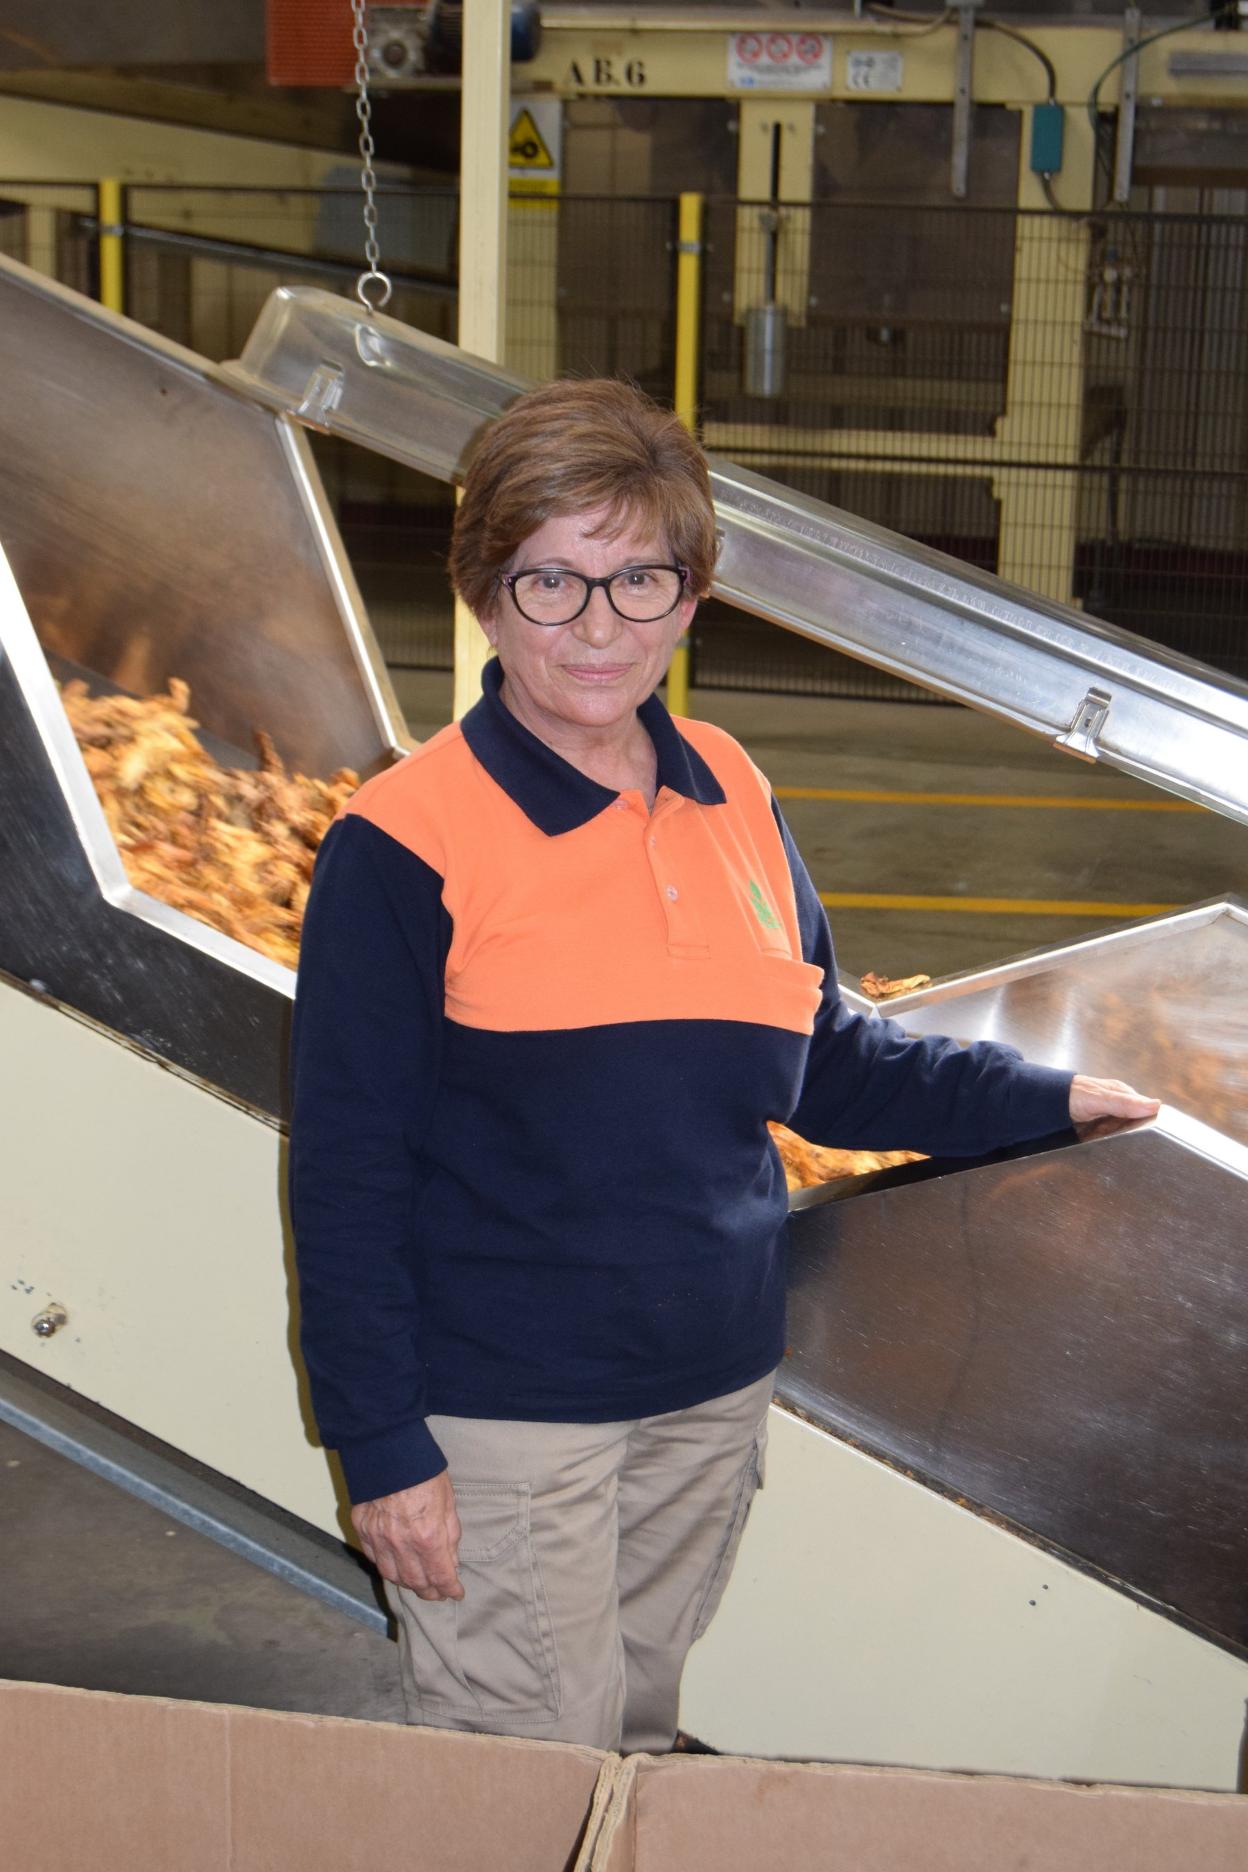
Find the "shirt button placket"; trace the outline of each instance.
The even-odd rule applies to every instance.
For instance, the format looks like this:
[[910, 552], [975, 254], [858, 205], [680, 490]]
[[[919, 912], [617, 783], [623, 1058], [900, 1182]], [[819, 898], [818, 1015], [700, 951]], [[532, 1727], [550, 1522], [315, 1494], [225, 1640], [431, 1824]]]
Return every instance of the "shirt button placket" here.
[[663, 825], [653, 826], [648, 837], [652, 874], [664, 908], [669, 944], [679, 944], [686, 938], [685, 921], [680, 886], [673, 880], [671, 859], [664, 854], [670, 842], [663, 837]]
[[677, 796], [662, 800], [658, 811], [651, 819], [647, 839], [647, 848], [655, 888], [664, 912], [669, 948], [683, 956], [692, 957], [709, 954], [696, 909], [697, 890], [690, 897], [689, 882], [679, 862], [682, 840], [673, 838], [671, 823], [678, 812], [689, 810], [688, 802]]

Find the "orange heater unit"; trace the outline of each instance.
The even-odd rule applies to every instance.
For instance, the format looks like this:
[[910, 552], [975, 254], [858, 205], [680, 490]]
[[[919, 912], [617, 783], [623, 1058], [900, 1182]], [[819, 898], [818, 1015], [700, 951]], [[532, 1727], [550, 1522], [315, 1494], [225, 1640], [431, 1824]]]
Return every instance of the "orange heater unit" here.
[[266, 29], [266, 71], [269, 84], [292, 87], [341, 87], [351, 83], [355, 62], [352, 34], [353, 22], [350, 0], [267, 0]]
[[[365, 8], [369, 79], [381, 86], [406, 84], [428, 75], [451, 75], [460, 71], [464, 0], [370, 0]], [[267, 75], [270, 85], [297, 87], [347, 87], [354, 81], [355, 65], [351, 0], [267, 0]], [[518, 63], [534, 58], [540, 41], [540, 15], [533, 0], [514, 0], [510, 8], [511, 59]]]
[[[355, 70], [351, 0], [267, 0], [266, 38], [267, 72], [269, 84], [296, 87], [343, 87], [352, 84]], [[365, 7], [370, 47], [370, 76], [411, 76], [424, 69], [423, 49], [428, 40], [433, 8], [430, 0], [388, 0], [388, 4]]]

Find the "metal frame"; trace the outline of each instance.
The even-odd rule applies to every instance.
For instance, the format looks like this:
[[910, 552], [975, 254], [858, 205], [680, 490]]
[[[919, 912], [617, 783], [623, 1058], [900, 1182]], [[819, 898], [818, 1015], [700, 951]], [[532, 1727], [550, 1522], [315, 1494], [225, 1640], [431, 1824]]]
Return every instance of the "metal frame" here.
[[[1136, 112], [1139, 87], [1139, 55], [1123, 58], [1116, 136], [1112, 198], [1120, 206], [1130, 200]], [[1123, 15], [1123, 52], [1138, 45], [1141, 29], [1141, 13], [1138, 7], [1128, 4]]]
[[372, 1576], [354, 1549], [288, 1517], [279, 1517], [272, 1504], [243, 1500], [237, 1487], [147, 1440], [139, 1441], [132, 1427], [43, 1380], [38, 1385], [20, 1375], [9, 1358], [0, 1355], [0, 1420], [168, 1516], [376, 1632], [388, 1636], [391, 1624], [377, 1599]]
[[950, 192], [957, 198], [966, 197], [968, 182], [973, 100], [976, 15], [980, 0], [964, 0], [957, 9], [951, 164]]

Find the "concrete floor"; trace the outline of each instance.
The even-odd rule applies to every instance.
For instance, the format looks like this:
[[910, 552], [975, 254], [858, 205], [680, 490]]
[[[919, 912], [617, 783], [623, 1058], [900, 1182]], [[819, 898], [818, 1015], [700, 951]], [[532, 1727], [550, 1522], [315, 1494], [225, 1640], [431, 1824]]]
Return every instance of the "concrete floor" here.
[[[1062, 941], [1123, 917], [1036, 914], [1022, 900], [1185, 903], [1244, 887], [1248, 831], [1211, 815], [1120, 809], [1111, 800], [1155, 801], [1161, 797], [1122, 777], [1074, 762], [1017, 732], [960, 709], [709, 693], [696, 695], [694, 712], [721, 723], [746, 743], [776, 786], [882, 792], [1040, 795], [1093, 801], [1091, 806], [1022, 807], [804, 798], [784, 802], [796, 836], [820, 891], [1000, 899], [1015, 905], [1007, 911], [832, 907], [843, 970], [945, 974]], [[0, 1675], [95, 1687], [401, 1720], [393, 1645], [0, 1424]], [[447, 718], [450, 678], [400, 672], [397, 685], [417, 736], [425, 736]]]
[[397, 1648], [392, 1642], [50, 1450], [7, 1424], [0, 1427], [0, 1678], [400, 1722], [404, 1719], [397, 1674]]

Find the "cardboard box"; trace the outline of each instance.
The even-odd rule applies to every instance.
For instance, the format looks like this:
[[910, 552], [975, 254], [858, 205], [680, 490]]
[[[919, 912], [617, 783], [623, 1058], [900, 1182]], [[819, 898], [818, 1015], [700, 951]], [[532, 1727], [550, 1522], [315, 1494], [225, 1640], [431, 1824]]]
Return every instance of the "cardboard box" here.
[[582, 1857], [583, 1872], [824, 1872], [1062, 1872], [1244, 1872], [1248, 1865], [1248, 1800], [1236, 1795], [1114, 1787], [1078, 1787], [1063, 1783], [836, 1765], [794, 1765], [732, 1757], [633, 1757], [620, 1764], [610, 1802]]
[[841, 1872], [1185, 1872], [1244, 1872], [1248, 1864], [1248, 1800], [1236, 1795], [1098, 1787], [861, 1767], [783, 1764], [722, 1757], [621, 1758], [588, 1748], [18, 1683], [0, 1683], [0, 1867], [15, 1872], [799, 1872], [826, 1867]]
[[0, 1684], [0, 1867], [6, 1872], [562, 1872], [575, 1861], [608, 1756], [588, 1748], [12, 1682]]

